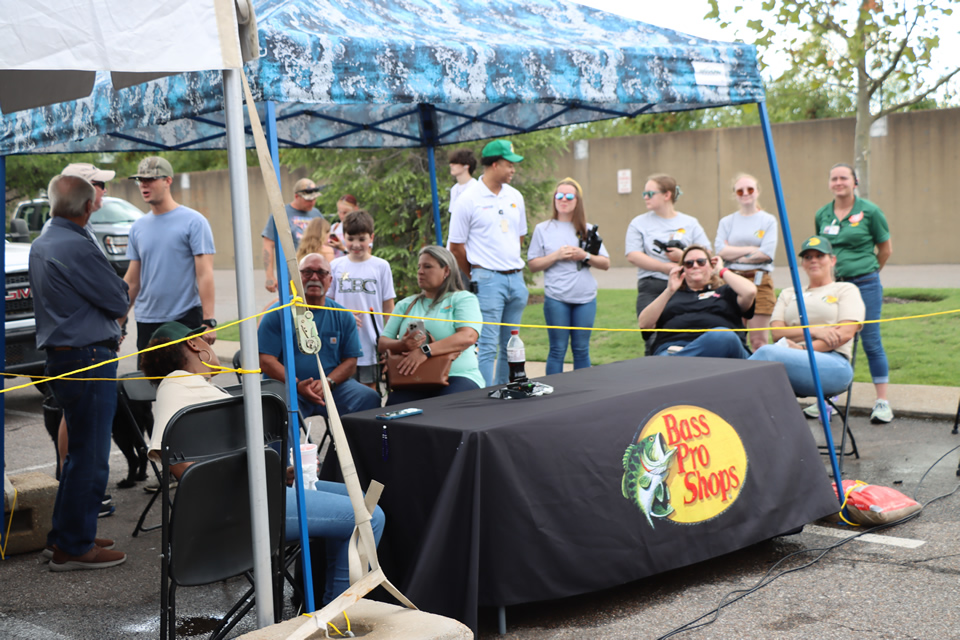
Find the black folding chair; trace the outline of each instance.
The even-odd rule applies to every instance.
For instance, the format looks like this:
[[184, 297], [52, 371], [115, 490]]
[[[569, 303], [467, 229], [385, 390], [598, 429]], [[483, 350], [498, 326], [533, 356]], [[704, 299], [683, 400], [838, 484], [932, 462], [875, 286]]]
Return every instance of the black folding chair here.
[[[198, 586], [243, 575], [252, 583], [253, 564], [247, 459], [249, 453], [264, 455], [267, 474], [267, 492], [271, 555], [273, 559], [272, 577], [277, 587], [281, 587], [285, 514], [285, 488], [286, 471], [280, 452], [286, 455], [286, 431], [287, 419], [285, 403], [274, 394], [262, 394], [264, 441], [247, 449], [243, 397], [233, 397], [188, 407], [175, 414], [164, 432], [162, 450], [161, 638], [174, 638], [176, 634], [176, 591], [178, 586]], [[254, 591], [252, 585], [224, 617], [210, 638], [223, 638], [254, 605]], [[170, 464], [193, 462], [180, 477], [175, 503], [169, 497]], [[275, 588], [276, 605], [281, 602], [282, 588]]]
[[[120, 376], [118, 384], [118, 400], [117, 413], [125, 416], [128, 423], [132, 426], [130, 430], [131, 436], [135, 441], [136, 447], [147, 460], [158, 482], [161, 482], [161, 473], [157, 463], [146, 456], [149, 448], [143, 434], [152, 435], [152, 404], [156, 398], [156, 387], [150, 380], [138, 379], [145, 375], [141, 370]], [[137, 537], [140, 532], [146, 532], [162, 528], [160, 523], [144, 527], [145, 518], [160, 494], [158, 489], [151, 497], [141, 514], [131, 536]], [[136, 410], [137, 405], [147, 405], [143, 411]]]
[[[818, 447], [823, 455], [827, 455], [833, 446], [835, 454], [838, 458], [840, 471], [842, 472], [844, 457], [853, 455], [856, 459], [860, 458], [855, 438], [849, 423], [849, 413], [852, 396], [853, 382], [852, 379], [845, 392], [846, 396], [843, 410], [840, 409], [832, 398], [825, 394], [825, 401], [842, 420], [842, 428], [841, 443], [837, 445], [835, 439], [829, 444], [822, 445]], [[854, 337], [852, 346], [851, 367], [855, 370], [856, 355], [859, 338], [859, 332]], [[848, 436], [850, 443], [850, 451], [846, 450]]]
[[[285, 383], [275, 379], [269, 378], [263, 378], [260, 383], [262, 392], [274, 394], [281, 398], [286, 398], [287, 389]], [[318, 445], [318, 452], [321, 452], [327, 441], [331, 439], [328, 420], [326, 416], [319, 415], [314, 417], [323, 419], [324, 432]], [[225, 387], [223, 389], [232, 395], [237, 396], [242, 395], [243, 391], [242, 385], [238, 384]], [[307, 432], [307, 427], [306, 420], [299, 410], [297, 416], [300, 429], [305, 435]]]

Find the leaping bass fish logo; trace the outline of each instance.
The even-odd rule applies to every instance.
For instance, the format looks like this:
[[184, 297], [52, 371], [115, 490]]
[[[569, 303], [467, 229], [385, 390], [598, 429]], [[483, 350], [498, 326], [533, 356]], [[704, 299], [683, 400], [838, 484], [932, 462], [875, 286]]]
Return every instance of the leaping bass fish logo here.
[[653, 517], [662, 518], [671, 514], [674, 510], [670, 503], [670, 492], [664, 481], [677, 450], [667, 448], [663, 435], [659, 433], [655, 433], [634, 444], [630, 445], [624, 453], [623, 462], [624, 473], [622, 481], [622, 492], [624, 497], [634, 502], [645, 515], [650, 525], [654, 526]]

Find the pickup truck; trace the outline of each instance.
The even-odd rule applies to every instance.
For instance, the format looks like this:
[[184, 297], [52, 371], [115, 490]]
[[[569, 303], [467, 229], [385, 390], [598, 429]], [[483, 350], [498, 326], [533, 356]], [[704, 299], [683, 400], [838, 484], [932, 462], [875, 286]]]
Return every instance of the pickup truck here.
[[[125, 274], [129, 264], [126, 254], [130, 226], [144, 213], [130, 202], [120, 198], [105, 196], [100, 209], [92, 214], [90, 222], [99, 243], [110, 263], [121, 277]], [[30, 242], [38, 236], [49, 217], [50, 207], [47, 198], [42, 197], [20, 202], [11, 219], [9, 238], [19, 243]]]
[[[33, 301], [28, 274], [29, 244], [5, 242], [5, 271], [6, 287], [5, 308], [6, 372], [21, 375], [43, 375], [46, 359], [45, 353], [37, 349]], [[43, 385], [37, 385], [38, 390], [43, 391]]]

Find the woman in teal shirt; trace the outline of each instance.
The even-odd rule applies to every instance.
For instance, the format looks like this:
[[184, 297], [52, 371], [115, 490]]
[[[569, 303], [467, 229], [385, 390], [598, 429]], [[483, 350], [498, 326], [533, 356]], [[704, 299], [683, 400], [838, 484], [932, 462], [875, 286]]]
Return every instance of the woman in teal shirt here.
[[394, 390], [389, 394], [387, 406], [479, 388], [486, 386], [480, 372], [475, 347], [481, 328], [482, 316], [477, 297], [464, 289], [457, 264], [453, 255], [443, 247], [428, 245], [419, 251], [417, 279], [422, 292], [398, 302], [395, 308], [398, 314], [423, 318], [427, 335], [410, 327], [411, 320], [395, 316], [390, 317], [378, 342], [378, 350], [405, 355], [399, 366], [401, 374], [410, 375], [429, 358], [453, 358], [449, 374], [449, 385], [432, 390]]
[[[888, 225], [884, 214], [874, 203], [856, 196], [855, 189], [858, 183], [854, 169], [850, 165], [840, 163], [831, 168], [829, 185], [835, 199], [820, 209], [815, 216], [816, 234], [824, 236], [830, 241], [836, 256], [836, 280], [850, 282], [858, 287], [866, 309], [866, 322], [860, 334], [864, 350], [867, 356], [877, 398], [872, 410], [871, 421], [875, 423], [889, 423], [894, 417], [887, 398], [889, 372], [888, 363], [882, 343], [879, 324], [871, 321], [881, 317], [883, 291], [879, 276], [880, 271], [892, 253], [892, 244]], [[812, 415], [808, 408], [807, 415]]]

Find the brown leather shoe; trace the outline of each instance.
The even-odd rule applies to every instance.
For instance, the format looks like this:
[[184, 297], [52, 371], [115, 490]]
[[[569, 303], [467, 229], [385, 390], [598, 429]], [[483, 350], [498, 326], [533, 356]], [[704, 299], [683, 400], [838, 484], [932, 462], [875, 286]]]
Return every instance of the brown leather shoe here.
[[89, 570], [106, 568], [116, 566], [126, 561], [126, 555], [121, 551], [104, 549], [95, 545], [90, 551], [80, 556], [70, 556], [58, 548], [55, 548], [53, 557], [49, 564], [49, 570], [54, 571]]
[[[95, 545], [104, 549], [113, 549], [115, 545], [115, 541], [111, 539], [95, 538], [94, 541]], [[48, 560], [52, 558], [55, 550], [54, 546], [48, 545], [42, 552], [42, 557]]]

